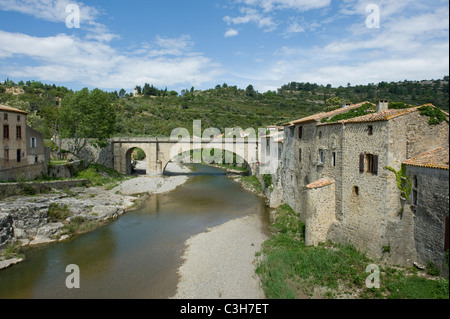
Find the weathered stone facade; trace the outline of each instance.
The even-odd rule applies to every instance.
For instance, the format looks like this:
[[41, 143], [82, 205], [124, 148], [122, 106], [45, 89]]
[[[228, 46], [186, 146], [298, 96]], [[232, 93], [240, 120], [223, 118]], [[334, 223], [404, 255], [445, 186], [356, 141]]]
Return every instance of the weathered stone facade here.
[[[446, 264], [446, 252], [449, 248], [449, 167], [448, 163], [449, 159], [449, 148], [441, 148], [427, 153], [406, 162], [407, 172], [412, 181], [412, 193], [408, 201], [408, 205], [414, 214], [414, 238], [415, 248], [417, 252], [417, 261], [423, 265], [431, 262], [439, 268], [442, 274], [448, 275], [449, 270]], [[425, 163], [419, 160], [428, 155]], [[441, 159], [442, 155], [446, 156], [444, 160]], [[438, 161], [435, 161], [437, 155]]]
[[[322, 119], [360, 107], [364, 102], [330, 112], [318, 114], [286, 124], [281, 169], [281, 186], [283, 190], [283, 201], [291, 206], [301, 217], [306, 226], [306, 241], [312, 244], [328, 239], [342, 243], [350, 243], [373, 258], [384, 258], [393, 263], [411, 265], [417, 258], [414, 242], [414, 217], [402, 205], [395, 175], [385, 167], [390, 167], [399, 170], [403, 162], [428, 150], [448, 145], [448, 122], [443, 122], [437, 126], [428, 124], [429, 118], [420, 114], [418, 107], [401, 110], [382, 109], [367, 115], [331, 123], [320, 121]], [[308, 188], [307, 185], [322, 179], [332, 180], [333, 184], [320, 188]], [[390, 257], [382, 252], [391, 249]]]

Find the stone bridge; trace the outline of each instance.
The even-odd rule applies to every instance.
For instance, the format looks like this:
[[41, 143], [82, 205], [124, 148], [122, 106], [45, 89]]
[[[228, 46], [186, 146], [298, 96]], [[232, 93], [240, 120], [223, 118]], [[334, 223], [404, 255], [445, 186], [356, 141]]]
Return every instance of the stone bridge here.
[[[238, 155], [237, 158], [238, 163], [246, 164], [252, 176], [258, 162], [263, 156], [258, 156], [258, 140], [255, 138], [237, 138], [233, 139], [225, 138], [203, 139], [190, 137], [189, 139], [173, 140], [169, 138], [113, 138], [114, 169], [123, 174], [131, 174], [132, 153], [137, 148], [142, 149], [146, 155], [146, 165], [147, 175], [163, 175], [166, 167], [169, 162], [173, 160], [179, 160], [179, 154], [189, 154], [190, 150], [211, 149], [223, 150], [220, 152], [204, 152], [203, 158], [204, 162], [213, 163], [222, 163], [222, 153], [225, 150]], [[201, 163], [202, 159], [199, 152], [194, 152], [193, 159], [189, 159], [189, 163]], [[227, 159], [225, 163], [230, 163]], [[188, 162], [184, 159], [183, 163]]]

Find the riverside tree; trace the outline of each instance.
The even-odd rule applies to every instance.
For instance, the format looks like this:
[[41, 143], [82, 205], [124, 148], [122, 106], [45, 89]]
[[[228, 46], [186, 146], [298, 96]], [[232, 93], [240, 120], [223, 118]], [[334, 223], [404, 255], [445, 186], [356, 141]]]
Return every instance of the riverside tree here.
[[61, 132], [62, 137], [74, 139], [70, 146], [70, 151], [77, 157], [87, 144], [88, 139], [92, 139], [95, 145], [100, 147], [105, 145], [107, 139], [111, 137], [115, 132], [116, 118], [116, 112], [115, 105], [111, 102], [110, 95], [106, 92], [96, 89], [90, 92], [88, 88], [85, 88], [80, 91], [68, 95], [63, 99], [60, 112]]

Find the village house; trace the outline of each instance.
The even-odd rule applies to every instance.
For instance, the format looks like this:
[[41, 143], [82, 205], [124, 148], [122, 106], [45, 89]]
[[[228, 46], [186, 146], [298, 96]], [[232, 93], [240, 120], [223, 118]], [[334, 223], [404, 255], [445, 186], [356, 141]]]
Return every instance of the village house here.
[[7, 106], [0, 105], [0, 119], [1, 123], [0, 142], [0, 181], [12, 181], [20, 179], [34, 179], [40, 176], [47, 171], [46, 161], [44, 154], [44, 139], [43, 134], [26, 125], [27, 112]]
[[[447, 121], [430, 125], [430, 117], [422, 114], [420, 107], [401, 109], [388, 109], [388, 101], [381, 101], [376, 105], [366, 102], [345, 106], [333, 111], [320, 113], [284, 124], [284, 136], [282, 158], [280, 170], [280, 186], [283, 190], [282, 201], [290, 205], [300, 216], [305, 225], [305, 240], [308, 245], [316, 245], [327, 240], [352, 245], [372, 258], [380, 258], [394, 264], [410, 266], [414, 263], [431, 261], [440, 267], [444, 264], [444, 243], [448, 235], [449, 196], [448, 187], [448, 147], [449, 129]], [[403, 200], [397, 182], [396, 174], [387, 167], [400, 171], [402, 164], [407, 165], [409, 174], [416, 176], [412, 183], [412, 194], [410, 198]], [[416, 157], [431, 150], [439, 150], [440, 156], [434, 158], [439, 168], [413, 166], [421, 159]], [[432, 225], [440, 231], [430, 231], [427, 225]], [[354, 117], [340, 116], [353, 111]], [[411, 200], [415, 195], [418, 199], [415, 206]], [[433, 196], [441, 199], [432, 205]], [[364, 114], [357, 113], [362, 109], [368, 109]]]

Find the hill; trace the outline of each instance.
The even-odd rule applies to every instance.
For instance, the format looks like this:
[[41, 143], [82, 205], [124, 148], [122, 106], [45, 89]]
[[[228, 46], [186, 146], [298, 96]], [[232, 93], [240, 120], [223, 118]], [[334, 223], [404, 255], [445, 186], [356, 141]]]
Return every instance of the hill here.
[[[265, 127], [269, 125], [278, 124], [319, 112], [327, 108], [340, 106], [344, 102], [356, 102], [367, 101], [375, 103], [381, 99], [415, 105], [431, 103], [448, 112], [449, 108], [449, 77], [445, 75], [444, 79], [432, 80], [394, 82], [351, 86], [350, 82], [346, 87], [335, 87], [308, 83], [291, 82], [274, 91], [258, 93], [250, 84], [245, 90], [224, 84], [211, 89], [200, 91], [193, 88], [184, 90], [179, 95], [177, 92], [158, 89], [146, 84], [139, 95], [133, 96], [122, 90], [118, 93], [110, 92], [111, 103], [115, 103], [117, 120], [115, 136], [169, 136], [173, 129], [180, 127], [186, 128], [192, 133], [193, 120], [201, 120], [203, 129], [214, 127], [224, 132], [225, 128], [240, 127], [244, 129]], [[51, 135], [51, 127], [56, 119], [56, 112], [65, 96], [74, 92], [68, 88], [36, 82], [17, 83], [7, 80], [0, 87], [0, 103], [21, 109], [29, 112], [29, 125], [45, 134], [48, 139]]]

